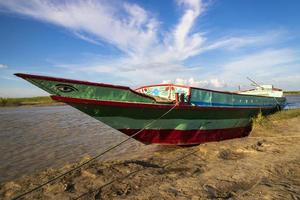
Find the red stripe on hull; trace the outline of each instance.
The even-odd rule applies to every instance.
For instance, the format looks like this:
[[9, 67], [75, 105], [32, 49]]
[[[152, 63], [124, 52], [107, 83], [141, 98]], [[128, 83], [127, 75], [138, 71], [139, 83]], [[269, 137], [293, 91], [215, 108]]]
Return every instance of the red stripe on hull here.
[[[56, 96], [52, 95], [51, 97], [53, 100], [68, 103], [86, 104], [97, 105], [124, 107], [142, 108], [161, 109], [168, 109], [172, 108], [175, 104], [162, 105], [164, 104], [158, 104], [130, 102], [112, 101], [98, 100], [94, 99], [90, 99], [74, 98], [70, 97]], [[185, 105], [179, 105], [174, 109], [189, 110], [273, 110], [274, 108], [265, 107], [259, 108], [261, 107], [220, 107], [214, 106], [208, 107]]]
[[[251, 125], [246, 127], [232, 128], [225, 129], [207, 130], [148, 130], [144, 130], [135, 136], [134, 138], [139, 141], [148, 144], [154, 143], [161, 144], [168, 144], [185, 145], [198, 144], [207, 142], [218, 141], [229, 139], [238, 138], [248, 136], [251, 131]], [[130, 136], [138, 132], [140, 130], [132, 129], [120, 129], [120, 131]]]

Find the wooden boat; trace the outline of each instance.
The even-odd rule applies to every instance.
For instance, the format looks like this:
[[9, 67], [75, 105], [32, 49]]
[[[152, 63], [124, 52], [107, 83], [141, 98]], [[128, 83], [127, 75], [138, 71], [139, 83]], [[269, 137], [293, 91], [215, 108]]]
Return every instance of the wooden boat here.
[[[130, 136], [140, 131], [134, 138], [137, 140], [146, 144], [154, 143], [165, 144], [189, 145], [247, 136], [251, 130], [251, 120], [260, 112], [264, 115], [272, 113], [283, 108], [285, 102], [285, 98], [281, 96], [264, 95], [258, 95], [254, 92], [248, 93], [241, 94], [237, 92], [224, 92], [192, 87], [170, 84], [163, 84], [146, 86], [133, 90], [128, 87], [100, 83], [96, 83], [66, 79], [17, 73], [15, 75], [24, 79], [46, 91], [51, 94], [51, 98], [57, 101], [63, 102], [89, 115], [119, 131]], [[150, 126], [147, 125], [155, 120]], [[166, 115], [163, 114], [169, 111]]]

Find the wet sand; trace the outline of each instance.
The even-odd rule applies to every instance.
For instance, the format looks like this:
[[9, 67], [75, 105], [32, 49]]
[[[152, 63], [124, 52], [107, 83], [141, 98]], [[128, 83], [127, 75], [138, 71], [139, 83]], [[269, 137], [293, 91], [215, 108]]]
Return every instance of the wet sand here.
[[[75, 199], [81, 195], [81, 199], [200, 199], [290, 199], [300, 200], [300, 120], [299, 113], [289, 117], [277, 119], [276, 115], [255, 125], [249, 137], [218, 142], [207, 143], [192, 147], [183, 147], [150, 145], [142, 147], [140, 152], [129, 153], [113, 161], [97, 161], [90, 165], [44, 187], [24, 197], [24, 199]], [[9, 199], [41, 183], [46, 181], [71, 168], [71, 164], [59, 169], [49, 169], [40, 173], [1, 184], [0, 189], [0, 199]]]

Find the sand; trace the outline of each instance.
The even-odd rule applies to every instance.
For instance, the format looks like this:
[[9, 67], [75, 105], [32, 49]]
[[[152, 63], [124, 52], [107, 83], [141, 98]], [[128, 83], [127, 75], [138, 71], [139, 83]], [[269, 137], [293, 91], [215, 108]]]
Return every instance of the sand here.
[[[271, 118], [260, 123], [256, 123], [249, 137], [203, 144], [191, 147], [163, 146], [151, 145], [138, 154], [133, 155], [129, 154], [116, 161], [98, 161], [78, 171], [72, 173], [61, 179], [25, 196], [24, 199], [75, 199], [79, 197], [83, 199], [203, 199], [289, 199], [300, 200], [300, 116], [284, 119]], [[0, 199], [9, 199], [71, 168], [73, 166], [66, 166], [60, 169], [49, 169], [40, 173], [1, 184], [0, 189]]]

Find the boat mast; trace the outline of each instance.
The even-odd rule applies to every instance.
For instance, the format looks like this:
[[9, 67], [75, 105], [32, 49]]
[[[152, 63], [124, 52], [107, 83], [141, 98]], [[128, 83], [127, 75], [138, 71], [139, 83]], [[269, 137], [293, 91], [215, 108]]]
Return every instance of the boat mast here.
[[265, 89], [261, 86], [256, 82], [255, 81], [248, 77], [246, 77], [248, 80], [258, 87], [261, 87], [259, 88], [263, 89]]

